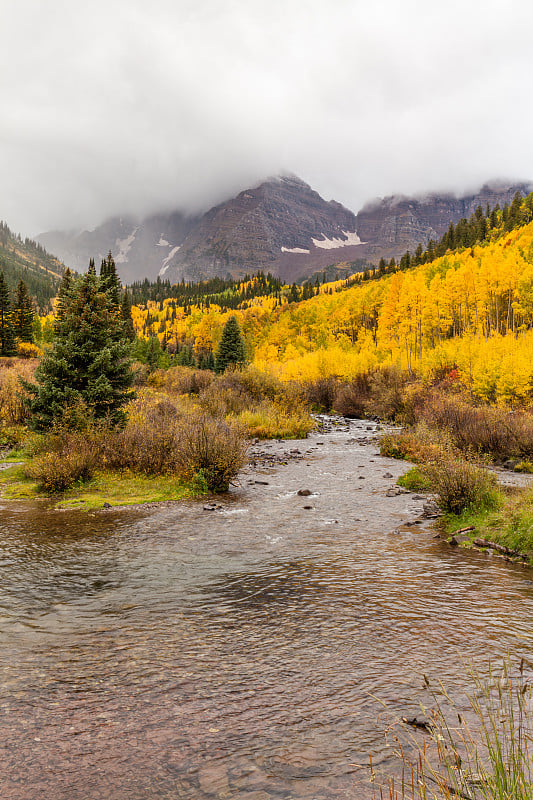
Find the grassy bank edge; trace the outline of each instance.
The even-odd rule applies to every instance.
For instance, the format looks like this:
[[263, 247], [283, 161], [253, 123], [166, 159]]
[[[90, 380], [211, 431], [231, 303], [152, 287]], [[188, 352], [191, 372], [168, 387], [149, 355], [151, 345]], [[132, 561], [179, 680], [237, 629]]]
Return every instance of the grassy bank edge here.
[[[5, 501], [38, 501], [45, 500], [56, 509], [73, 509], [90, 511], [104, 508], [106, 502], [112, 507], [140, 505], [163, 502], [175, 502], [208, 496], [209, 492], [197, 483], [188, 483], [180, 482], [173, 476], [152, 476], [121, 472], [98, 471], [90, 481], [79, 484], [67, 491], [51, 496], [38, 490], [37, 483], [24, 475], [23, 466], [20, 461], [0, 472], [0, 498]], [[0, 465], [10, 463], [7, 459], [0, 461]]]
[[[500, 485], [496, 489], [492, 508], [482, 504], [466, 506], [460, 514], [445, 513], [433, 525], [449, 543], [464, 548], [472, 548], [501, 556], [509, 561], [533, 566], [533, 487], [504, 487]], [[434, 487], [423, 471], [423, 464], [412, 467], [398, 479], [398, 485], [411, 491], [434, 494]], [[474, 543], [481, 540], [490, 542], [514, 552], [504, 553]]]

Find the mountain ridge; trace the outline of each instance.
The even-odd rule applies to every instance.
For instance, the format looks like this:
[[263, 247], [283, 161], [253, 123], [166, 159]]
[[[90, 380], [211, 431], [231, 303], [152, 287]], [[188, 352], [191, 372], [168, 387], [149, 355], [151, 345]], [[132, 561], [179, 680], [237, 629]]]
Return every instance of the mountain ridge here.
[[139, 220], [132, 216], [111, 218], [93, 230], [75, 233], [54, 231], [42, 234], [36, 239], [50, 251], [58, 253], [64, 262], [75, 269], [85, 270], [90, 257], [103, 258], [112, 250], [122, 280], [129, 283], [146, 277], [154, 281], [158, 275], [173, 282], [203, 280], [211, 277], [240, 278], [245, 274], [268, 271], [288, 282], [304, 280], [319, 271], [340, 263], [375, 264], [382, 258], [400, 257], [406, 250], [414, 251], [419, 243], [426, 247], [430, 239], [439, 240], [450, 224], [470, 215], [479, 206], [510, 203], [516, 191], [525, 194], [532, 189], [532, 183], [496, 181], [486, 183], [478, 190], [461, 195], [434, 192], [416, 196], [394, 195], [369, 201], [356, 214], [335, 200], [326, 201], [308, 184], [296, 175], [286, 173], [269, 178], [200, 214], [187, 215], [180, 211], [155, 214]]

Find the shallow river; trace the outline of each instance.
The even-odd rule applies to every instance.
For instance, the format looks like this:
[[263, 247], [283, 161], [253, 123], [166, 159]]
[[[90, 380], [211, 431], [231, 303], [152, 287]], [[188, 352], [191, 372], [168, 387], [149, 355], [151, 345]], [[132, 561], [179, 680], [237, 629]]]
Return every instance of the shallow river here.
[[[422, 674], [444, 682], [458, 697], [465, 685], [463, 659], [473, 659], [480, 668], [503, 653], [530, 656], [533, 651], [533, 573], [494, 558], [447, 547], [426, 525], [410, 525], [420, 516], [425, 500], [409, 494], [386, 496], [405, 465], [380, 457], [367, 424], [352, 421], [297, 443], [268, 443], [256, 448], [255, 462], [216, 510], [204, 510], [205, 502], [99, 513], [57, 512], [33, 505], [5, 504], [0, 508], [0, 667], [3, 687], [0, 702], [0, 796], [5, 800], [129, 800], [234, 798], [238, 800], [370, 798], [368, 758], [385, 774], [398, 769], [393, 744], [385, 735], [388, 718], [379, 701], [398, 714], [416, 714], [425, 701]], [[311, 496], [298, 496], [299, 488], [312, 490]]]

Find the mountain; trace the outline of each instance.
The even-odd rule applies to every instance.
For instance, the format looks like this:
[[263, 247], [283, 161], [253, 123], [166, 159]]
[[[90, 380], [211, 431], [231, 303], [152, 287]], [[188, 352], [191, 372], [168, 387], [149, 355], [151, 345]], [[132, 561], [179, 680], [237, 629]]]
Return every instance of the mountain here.
[[210, 275], [240, 277], [247, 272], [269, 271], [290, 282], [331, 263], [342, 260], [345, 250], [353, 258], [360, 241], [356, 233], [356, 219], [353, 213], [334, 201], [327, 202], [307, 184], [295, 176], [287, 175], [270, 179], [254, 188], [245, 190], [234, 198], [208, 211], [185, 240], [164, 271], [164, 275], [173, 281], [184, 277], [197, 280]]
[[412, 253], [420, 242], [425, 247], [430, 239], [438, 240], [451, 224], [471, 215], [476, 207], [509, 203], [517, 191], [526, 194], [531, 188], [527, 183], [485, 185], [477, 192], [460, 197], [449, 194], [432, 194], [417, 198], [396, 196], [375, 200], [365, 206], [357, 215], [335, 201], [326, 201], [306, 183], [294, 175], [288, 174], [271, 178], [198, 216], [187, 216], [180, 212], [155, 215], [142, 220], [130, 218], [114, 218], [93, 230], [75, 233], [49, 232], [38, 237], [38, 241], [48, 249], [59, 254], [68, 266], [84, 271], [91, 257], [99, 260], [112, 251], [122, 280], [127, 283], [147, 277], [154, 281], [158, 275], [174, 283], [183, 279], [196, 281], [214, 276], [240, 278], [251, 272], [268, 271], [290, 283], [305, 279], [334, 265], [340, 265], [339, 272], [345, 274], [385, 258], [400, 257], [408, 248]]
[[64, 264], [55, 257], [48, 253], [41, 244], [27, 238], [23, 240], [21, 236], [12, 232], [5, 222], [0, 222], [0, 272], [3, 272], [8, 287], [13, 294], [18, 283], [21, 278], [25, 283], [31, 296], [35, 299], [41, 312], [49, 311], [50, 307], [50, 299], [55, 296], [65, 268]]
[[40, 235], [36, 239], [47, 249], [60, 254], [65, 263], [78, 271], [86, 271], [90, 258], [94, 258], [98, 267], [100, 261], [112, 251], [121, 279], [127, 283], [148, 277], [154, 280], [179, 248], [191, 229], [196, 225], [200, 218], [187, 216], [178, 211], [169, 213], [154, 215], [141, 220], [130, 217], [109, 219], [95, 229], [78, 232], [49, 231]]
[[69, 265], [77, 269], [85, 269], [91, 256], [98, 260], [112, 251], [122, 280], [128, 283], [146, 277], [154, 280], [158, 274], [173, 281], [206, 279], [214, 276], [239, 278], [247, 273], [265, 270], [293, 281], [338, 261], [355, 259], [360, 242], [355, 230], [355, 214], [334, 201], [327, 202], [307, 184], [294, 175], [284, 175], [266, 181], [211, 209], [199, 217], [188, 217], [178, 212], [150, 217], [144, 220], [129, 218], [113, 218], [92, 231], [66, 232], [55, 231], [41, 234], [37, 240], [61, 256]]
[[517, 191], [525, 197], [533, 188], [532, 184], [527, 182], [508, 184], [500, 182], [485, 184], [479, 191], [458, 197], [451, 194], [430, 194], [419, 197], [408, 197], [397, 195], [372, 201], [366, 205], [358, 212], [356, 220], [357, 232], [366, 245], [361, 252], [366, 258], [375, 263], [382, 257], [389, 258], [401, 256], [406, 250], [414, 251], [420, 242], [425, 248], [430, 239], [439, 240], [449, 227], [450, 222], [456, 223], [462, 218], [469, 218], [479, 205], [485, 210], [487, 205], [492, 208], [498, 204], [503, 207], [506, 203], [510, 204]]

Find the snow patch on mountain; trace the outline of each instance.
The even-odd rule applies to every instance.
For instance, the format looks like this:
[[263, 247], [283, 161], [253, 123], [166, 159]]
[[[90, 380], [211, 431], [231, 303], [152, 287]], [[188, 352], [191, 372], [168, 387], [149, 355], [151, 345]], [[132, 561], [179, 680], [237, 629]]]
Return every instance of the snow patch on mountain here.
[[129, 236], [122, 239], [117, 238], [115, 244], [116, 248], [118, 248], [118, 252], [114, 259], [116, 263], [126, 263], [128, 260], [127, 255], [135, 239], [135, 236], [139, 228], [137, 225]]
[[161, 246], [165, 247], [170, 246], [170, 243], [164, 239], [162, 234], [161, 233], [159, 241], [156, 244], [156, 246]]
[[170, 262], [173, 257], [179, 250], [181, 246], [175, 246], [170, 252], [166, 258], [162, 261], [162, 267], [159, 272], [159, 276], [163, 276], [167, 270], [170, 265], [169, 261]]
[[282, 246], [281, 248], [281, 252], [284, 253], [308, 254], [310, 253], [310, 249], [298, 248], [299, 247], [293, 248], [289, 248]]
[[350, 232], [342, 230], [342, 234], [346, 237], [345, 239], [333, 237], [331, 240], [324, 235], [324, 239], [318, 239], [312, 238], [313, 246], [323, 249], [335, 249], [348, 246], [361, 245], [363, 243], [356, 232]]

